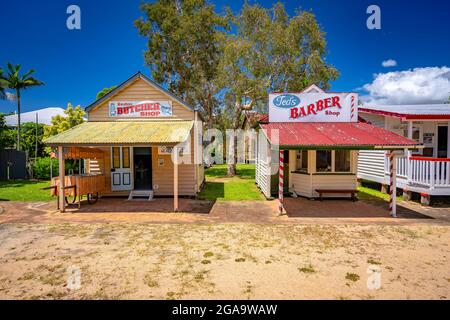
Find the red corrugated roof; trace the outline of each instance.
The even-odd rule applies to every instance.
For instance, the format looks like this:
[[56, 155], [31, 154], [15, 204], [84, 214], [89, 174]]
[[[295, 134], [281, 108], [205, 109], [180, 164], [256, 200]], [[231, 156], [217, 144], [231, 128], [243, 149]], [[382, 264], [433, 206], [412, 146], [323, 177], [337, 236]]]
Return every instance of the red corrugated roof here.
[[[273, 122], [266, 124], [261, 124], [262, 129], [264, 130], [271, 143], [287, 147], [291, 146], [300, 147], [346, 147], [350, 148], [355, 147], [360, 147], [357, 149], [370, 149], [376, 146], [380, 147], [399, 146], [414, 146], [418, 145], [416, 142], [394, 133], [367, 123], [356, 122], [334, 123], [303, 123], [281, 122], [279, 123]], [[278, 129], [279, 143], [277, 143], [271, 138], [277, 138], [274, 129]]]

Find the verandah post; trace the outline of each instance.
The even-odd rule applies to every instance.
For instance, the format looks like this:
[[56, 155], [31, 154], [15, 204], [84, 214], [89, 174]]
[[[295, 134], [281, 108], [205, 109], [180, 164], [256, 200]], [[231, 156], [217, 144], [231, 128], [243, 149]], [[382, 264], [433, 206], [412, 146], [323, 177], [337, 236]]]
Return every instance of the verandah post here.
[[58, 150], [59, 171], [59, 200], [58, 198], [59, 204], [59, 208], [60, 212], [65, 212], [65, 189], [64, 191], [65, 183], [65, 165], [63, 151], [63, 147], [59, 145]]
[[389, 211], [392, 217], [397, 217], [396, 212], [396, 191], [397, 187], [396, 180], [396, 162], [395, 155], [393, 150], [391, 150], [389, 154], [390, 166], [390, 186], [389, 195], [390, 193]]
[[174, 212], [177, 212], [178, 210], [178, 148], [176, 145], [173, 149], [174, 154], [173, 158], [174, 172]]
[[284, 210], [284, 203], [283, 205], [284, 199], [284, 151], [280, 149], [279, 152], [279, 214], [282, 215]]

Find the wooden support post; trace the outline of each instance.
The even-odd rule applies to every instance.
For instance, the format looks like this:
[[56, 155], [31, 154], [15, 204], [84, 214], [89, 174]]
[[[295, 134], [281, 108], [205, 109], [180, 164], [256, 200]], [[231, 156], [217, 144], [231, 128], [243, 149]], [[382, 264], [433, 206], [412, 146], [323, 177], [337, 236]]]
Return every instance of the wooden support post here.
[[392, 217], [397, 217], [396, 212], [396, 191], [397, 187], [396, 180], [396, 160], [395, 155], [393, 150], [392, 149], [389, 155], [390, 163], [390, 188], [389, 192], [390, 194], [389, 211]]
[[284, 151], [280, 149], [279, 154], [279, 215], [282, 215], [284, 210], [284, 203], [283, 205], [284, 199]]
[[65, 162], [63, 152], [63, 147], [59, 146], [58, 149], [59, 170], [59, 199], [58, 197], [59, 204], [59, 208], [60, 212], [64, 212], [65, 210]]
[[178, 148], [176, 145], [173, 149], [174, 155], [173, 154], [174, 170], [174, 212], [177, 212], [178, 210]]
[[[411, 182], [412, 178], [412, 164], [410, 159], [412, 155], [411, 150], [409, 149], [405, 149], [406, 160], [407, 172], [407, 178], [408, 184]], [[411, 140], [413, 139], [413, 123], [412, 121], [408, 121], [407, 134], [408, 135], [407, 138]]]

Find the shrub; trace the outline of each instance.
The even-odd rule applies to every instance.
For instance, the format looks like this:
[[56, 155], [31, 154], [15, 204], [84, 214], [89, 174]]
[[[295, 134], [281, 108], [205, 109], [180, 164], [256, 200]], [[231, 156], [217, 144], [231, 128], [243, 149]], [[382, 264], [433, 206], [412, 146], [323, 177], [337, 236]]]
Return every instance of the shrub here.
[[[33, 167], [33, 177], [36, 179], [50, 180], [50, 163], [52, 166], [52, 171], [53, 177], [58, 176], [59, 168], [58, 160], [56, 159], [51, 160], [50, 157], [39, 158], [34, 162]], [[67, 175], [70, 169], [77, 171], [78, 167], [72, 160], [67, 160], [65, 163], [65, 171]]]

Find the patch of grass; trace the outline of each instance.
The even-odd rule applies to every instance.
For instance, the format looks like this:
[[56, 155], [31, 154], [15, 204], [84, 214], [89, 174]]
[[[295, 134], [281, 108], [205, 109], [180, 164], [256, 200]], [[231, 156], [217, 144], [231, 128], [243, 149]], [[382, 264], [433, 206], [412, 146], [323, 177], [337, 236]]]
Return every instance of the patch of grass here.
[[53, 199], [50, 194], [50, 190], [41, 190], [41, 188], [46, 187], [50, 185], [49, 181], [42, 181], [20, 180], [12, 180], [8, 181], [0, 181], [0, 201], [49, 201]]
[[254, 178], [255, 172], [255, 165], [249, 164], [237, 164], [237, 175], [233, 177], [227, 177], [227, 165], [215, 165], [205, 170], [206, 184], [204, 189], [199, 193], [198, 199], [209, 200], [237, 201], [242, 200], [262, 200], [264, 199], [261, 193], [256, 186]]
[[381, 262], [378, 261], [372, 258], [369, 258], [367, 261], [368, 264], [375, 265], [381, 265]]
[[[227, 176], [228, 166], [227, 164], [223, 164], [221, 165], [214, 165], [209, 168], [205, 171], [205, 176], [207, 179], [210, 178], [226, 178]], [[236, 172], [238, 177], [245, 179], [254, 179], [255, 177], [255, 165], [253, 164], [237, 164], [236, 167]]]
[[210, 260], [206, 259], [205, 259], [200, 262], [203, 264], [209, 264], [212, 262]]
[[244, 258], [237, 258], [236, 257], [235, 262], [245, 262], [246, 259]]
[[360, 278], [361, 277], [357, 274], [353, 273], [347, 273], [345, 279], [355, 282], [359, 280]]
[[203, 257], [206, 258], [214, 256], [214, 253], [207, 251], [209, 252], [204, 253]]
[[[361, 186], [357, 188], [359, 189], [358, 197], [363, 200], [372, 200], [381, 199], [387, 201], [390, 199], [390, 195], [381, 192], [381, 191], [366, 187], [362, 186]], [[397, 196], [397, 201], [401, 201], [402, 197], [401, 196]]]
[[20, 280], [30, 280], [36, 278], [36, 275], [32, 272], [26, 272], [19, 278], [17, 279]]
[[152, 278], [153, 277], [149, 274], [146, 274], [144, 277], [144, 283], [148, 286], [152, 288], [157, 287], [159, 286], [158, 282]]
[[226, 182], [220, 181], [207, 181], [203, 190], [199, 193], [198, 198], [202, 200], [217, 200], [228, 201], [251, 200], [264, 200], [262, 195], [256, 186], [253, 180], [248, 180], [242, 179], [238, 177], [230, 178]]
[[311, 264], [310, 265], [305, 267], [299, 268], [298, 267], [299, 272], [305, 273], [309, 274], [316, 273], [316, 271]]
[[396, 227], [398, 228], [394, 228], [394, 232], [395, 231], [408, 237], [408, 238], [415, 239], [419, 238], [419, 234], [417, 232], [404, 227]]

